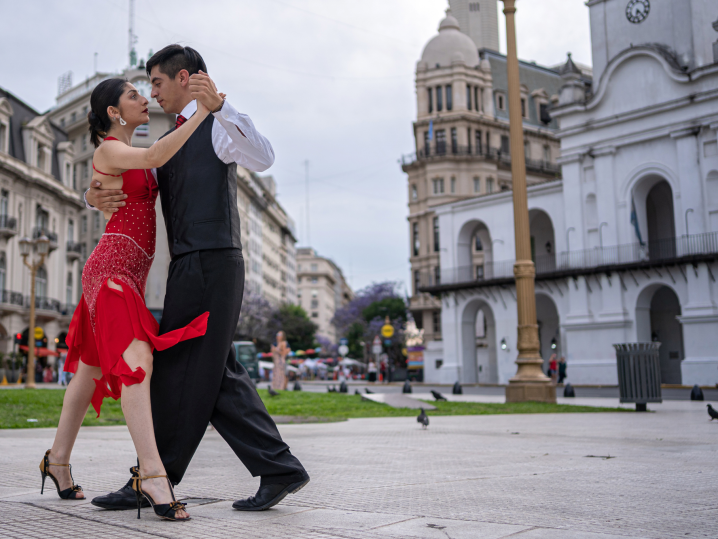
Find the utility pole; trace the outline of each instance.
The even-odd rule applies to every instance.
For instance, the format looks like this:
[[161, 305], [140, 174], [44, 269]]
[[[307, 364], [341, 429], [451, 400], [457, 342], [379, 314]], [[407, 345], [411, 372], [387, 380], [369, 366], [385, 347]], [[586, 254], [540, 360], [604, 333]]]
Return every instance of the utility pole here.
[[518, 328], [517, 342], [518, 356], [516, 362], [518, 367], [517, 374], [509, 380], [509, 384], [506, 388], [506, 402], [536, 401], [545, 402], [556, 402], [556, 388], [542, 370], [543, 361], [540, 354], [535, 295], [535, 267], [531, 257], [529, 217], [527, 203], [526, 172], [524, 150], [523, 125], [521, 111], [520, 81], [514, 15], [516, 11], [515, 0], [503, 0], [506, 19], [508, 99], [508, 105], [510, 120], [510, 144], [516, 255], [514, 270], [516, 289]]
[[307, 247], [311, 247], [310, 234], [310, 210], [309, 187], [309, 161], [305, 159], [304, 163], [305, 167], [305, 177], [306, 199], [306, 239]]

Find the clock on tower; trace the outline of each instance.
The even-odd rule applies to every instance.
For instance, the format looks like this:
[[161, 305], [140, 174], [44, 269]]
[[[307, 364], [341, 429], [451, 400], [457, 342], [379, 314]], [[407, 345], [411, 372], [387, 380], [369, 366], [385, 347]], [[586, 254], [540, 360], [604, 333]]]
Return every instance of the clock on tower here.
[[630, 0], [626, 9], [626, 15], [628, 20], [632, 23], [637, 24], [646, 19], [650, 11], [650, 0]]

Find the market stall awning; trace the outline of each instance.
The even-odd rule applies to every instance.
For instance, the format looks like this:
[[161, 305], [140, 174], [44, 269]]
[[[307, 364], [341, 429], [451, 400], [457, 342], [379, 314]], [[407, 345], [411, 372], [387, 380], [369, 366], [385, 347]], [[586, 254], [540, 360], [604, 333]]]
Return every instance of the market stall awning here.
[[[35, 357], [42, 357], [53, 356], [58, 357], [60, 354], [57, 352], [44, 347], [35, 347]], [[22, 351], [27, 353], [29, 351], [29, 347], [25, 345], [20, 345], [19, 348]]]

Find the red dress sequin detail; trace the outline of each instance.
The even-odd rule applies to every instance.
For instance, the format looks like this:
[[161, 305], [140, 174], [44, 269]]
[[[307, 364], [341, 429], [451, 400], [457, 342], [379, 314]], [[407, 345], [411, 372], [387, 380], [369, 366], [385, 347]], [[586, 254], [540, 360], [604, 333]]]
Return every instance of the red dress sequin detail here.
[[[122, 174], [126, 205], [113, 214], [100, 241], [86, 262], [82, 275], [83, 294], [73, 316], [66, 339], [68, 350], [64, 371], [75, 373], [80, 361], [91, 366], [100, 366], [103, 375], [100, 380], [95, 379], [96, 387], [91, 402], [99, 418], [102, 401], [105, 397], [120, 398], [123, 383], [127, 386], [142, 382], [146, 374], [142, 368], [132, 370], [121, 356], [135, 338], [149, 343], [151, 349], [164, 350], [182, 341], [205, 335], [209, 312], [200, 315], [187, 326], [158, 336], [159, 325], [144, 303], [145, 286], [155, 252], [156, 226], [155, 202], [158, 194], [157, 183], [151, 171], [135, 169]], [[122, 291], [108, 287], [107, 279], [122, 287]]]

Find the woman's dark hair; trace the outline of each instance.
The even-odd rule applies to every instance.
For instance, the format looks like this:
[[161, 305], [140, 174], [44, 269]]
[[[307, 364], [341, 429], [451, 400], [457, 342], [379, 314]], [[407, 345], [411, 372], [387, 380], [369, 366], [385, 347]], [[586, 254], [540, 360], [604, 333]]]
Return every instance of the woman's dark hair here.
[[120, 98], [124, 91], [127, 80], [118, 78], [110, 78], [99, 83], [92, 92], [90, 100], [90, 111], [88, 114], [90, 137], [93, 146], [98, 147], [109, 130], [112, 124], [107, 112], [107, 108], [111, 106], [118, 107]]
[[201, 70], [207, 74], [207, 69], [204, 61], [200, 54], [194, 49], [190, 47], [184, 47], [178, 44], [173, 44], [167, 46], [155, 53], [148, 60], [146, 64], [146, 71], [149, 78], [154, 66], [159, 66], [160, 72], [166, 75], [173, 80], [182, 69], [187, 70], [190, 75], [196, 74]]

